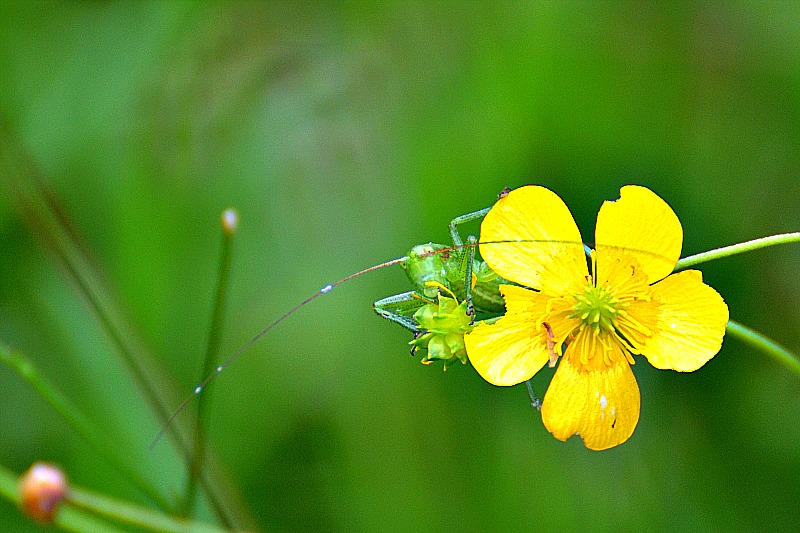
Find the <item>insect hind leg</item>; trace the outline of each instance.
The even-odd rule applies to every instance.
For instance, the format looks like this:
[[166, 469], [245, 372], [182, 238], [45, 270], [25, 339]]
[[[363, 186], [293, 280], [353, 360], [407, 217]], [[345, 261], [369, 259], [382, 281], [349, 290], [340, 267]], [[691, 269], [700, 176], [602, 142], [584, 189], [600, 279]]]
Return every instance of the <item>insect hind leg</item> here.
[[458, 225], [482, 218], [490, 211], [491, 207], [489, 207], [469, 213], [456, 217], [450, 222], [449, 227], [451, 237], [455, 246], [460, 247], [464, 245], [463, 241], [458, 231], [457, 227]]
[[414, 313], [428, 303], [428, 301], [418, 296], [414, 291], [410, 291], [381, 299], [373, 303], [373, 308], [378, 315], [384, 318], [400, 325], [416, 334], [420, 332], [418, 325], [413, 318]]
[[475, 311], [472, 296], [472, 278], [475, 253], [475, 248], [477, 244], [477, 239], [472, 235], [468, 235], [466, 247], [458, 230], [458, 225], [483, 218], [490, 211], [491, 207], [490, 207], [462, 215], [455, 218], [449, 223], [449, 228], [454, 245], [459, 249], [461, 255], [459, 269], [459, 274], [463, 274], [464, 284], [465, 284], [464, 293], [467, 304], [467, 314], [474, 317]]

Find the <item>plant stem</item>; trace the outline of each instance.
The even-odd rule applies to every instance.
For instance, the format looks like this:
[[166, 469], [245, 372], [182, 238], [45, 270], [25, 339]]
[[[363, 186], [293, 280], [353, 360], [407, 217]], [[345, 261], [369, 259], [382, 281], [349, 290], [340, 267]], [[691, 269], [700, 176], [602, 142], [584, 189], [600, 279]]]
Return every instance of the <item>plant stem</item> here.
[[[212, 307], [207, 346], [202, 370], [200, 376], [200, 382], [212, 373], [214, 369], [223, 328], [224, 312], [231, 267], [233, 236], [238, 228], [239, 215], [235, 209], [230, 208], [223, 211], [220, 221], [223, 228], [221, 242], [220, 263], [214, 300]], [[197, 491], [197, 485], [204, 462], [205, 450], [205, 426], [208, 422], [209, 391], [205, 391], [198, 399], [198, 412], [196, 420], [191, 461], [188, 467], [188, 481], [185, 494], [183, 512], [184, 516], [190, 516], [194, 507]]]
[[0, 361], [13, 370], [39, 393], [64, 419], [74, 430], [81, 437], [100, 455], [152, 500], [163, 509], [168, 510], [172, 508], [172, 504], [166, 499], [119, 454], [117, 445], [107, 437], [107, 433], [92, 423], [76, 406], [42, 375], [34, 364], [19, 351], [11, 349], [0, 340]]
[[[151, 531], [174, 533], [220, 533], [226, 530], [203, 523], [173, 518], [164, 514], [138, 505], [95, 493], [79, 487], [70, 486], [68, 496], [55, 516], [55, 524], [66, 530], [81, 533], [87, 531], [102, 533], [114, 533], [126, 531], [111, 525], [95, 515], [109, 518], [127, 525]], [[19, 505], [20, 501], [18, 490], [18, 476], [0, 464], [0, 496]]]
[[768, 355], [788, 369], [800, 377], [800, 359], [790, 351], [776, 342], [740, 323], [730, 320], [727, 325], [727, 333], [733, 336]]
[[176, 519], [151, 509], [113, 498], [84, 489], [70, 487], [68, 502], [74, 506], [123, 523], [152, 531], [168, 533], [219, 533], [227, 530], [207, 524], [185, 519]]
[[769, 236], [748, 241], [704, 252], [683, 258], [678, 261], [675, 268], [676, 271], [709, 261], [767, 247], [775, 245], [800, 242], [800, 232], [794, 232]]

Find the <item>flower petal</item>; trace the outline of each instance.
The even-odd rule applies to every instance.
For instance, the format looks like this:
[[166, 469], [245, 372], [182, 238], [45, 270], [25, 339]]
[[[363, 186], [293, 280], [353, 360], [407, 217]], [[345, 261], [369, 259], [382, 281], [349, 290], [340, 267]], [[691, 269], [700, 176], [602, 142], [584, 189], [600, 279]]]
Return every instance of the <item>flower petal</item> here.
[[564, 441], [576, 433], [582, 437], [587, 448], [595, 450], [607, 449], [625, 442], [632, 434], [638, 422], [640, 407], [639, 389], [622, 348], [617, 339], [609, 335], [602, 339], [597, 337], [591, 327], [582, 330], [568, 348], [551, 382], [544, 399], [541, 413], [544, 425], [557, 439]]
[[719, 351], [729, 317], [728, 307], [720, 295], [712, 288], [702, 282], [702, 273], [696, 270], [690, 270], [673, 274], [652, 286], [652, 299], [657, 313], [652, 313], [645, 302], [640, 308], [633, 306], [628, 310], [629, 314], [654, 331], [639, 350], [658, 369], [670, 369], [685, 372], [694, 371], [701, 367]]
[[[499, 287], [506, 306], [506, 316], [525, 313], [531, 329], [540, 332], [546, 345], [548, 336], [552, 333], [551, 341], [557, 345], [561, 345], [571, 333], [580, 326], [581, 320], [577, 318], [569, 318], [574, 312], [575, 299], [571, 296], [561, 297], [554, 297], [517, 286], [504, 284]], [[543, 323], [547, 323], [550, 328], [549, 334]]]
[[[507, 279], [555, 296], [560, 296], [580, 290], [588, 273], [584, 249], [579, 231], [567, 207], [557, 195], [546, 188], [531, 185], [514, 190], [499, 200], [485, 217], [481, 225], [480, 252], [482, 257], [496, 273]], [[510, 244], [504, 241], [515, 241]]]
[[683, 234], [681, 224], [670, 206], [648, 188], [630, 185], [621, 188], [619, 200], [604, 202], [599, 211], [595, 235], [597, 254], [597, 269], [598, 278], [602, 278], [610, 262], [626, 254], [634, 255], [638, 260], [650, 283], [663, 279], [673, 271], [681, 252]]
[[506, 315], [493, 324], [480, 324], [464, 337], [468, 356], [473, 366], [483, 378], [494, 385], [503, 386], [515, 385], [531, 378], [549, 359], [546, 330], [536, 327], [536, 316], [540, 316], [544, 310], [544, 305], [537, 305], [538, 293], [523, 288], [505, 285], [502, 289], [507, 305]]

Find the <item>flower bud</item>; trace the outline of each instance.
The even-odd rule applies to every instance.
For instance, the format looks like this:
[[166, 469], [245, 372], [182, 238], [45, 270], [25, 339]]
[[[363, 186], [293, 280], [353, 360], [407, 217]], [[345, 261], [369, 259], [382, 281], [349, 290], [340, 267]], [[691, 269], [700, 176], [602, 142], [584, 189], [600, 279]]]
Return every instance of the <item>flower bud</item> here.
[[235, 233], [238, 228], [239, 222], [239, 214], [237, 210], [233, 208], [229, 208], [222, 212], [221, 217], [221, 221], [222, 227], [225, 233], [229, 235]]
[[472, 329], [471, 317], [467, 312], [467, 303], [463, 302], [459, 304], [457, 300], [440, 293], [438, 297], [438, 303], [430, 303], [421, 308], [413, 316], [419, 325], [420, 333], [410, 343], [413, 347], [427, 349], [427, 355], [420, 361], [425, 364], [429, 364], [435, 360], [443, 360], [445, 369], [457, 361], [466, 363], [467, 355], [464, 343], [464, 334]]
[[19, 482], [20, 504], [22, 511], [35, 520], [42, 523], [52, 523], [55, 515], [61, 502], [67, 497], [67, 482], [66, 477], [61, 470], [53, 465], [41, 462], [36, 462], [20, 478]]

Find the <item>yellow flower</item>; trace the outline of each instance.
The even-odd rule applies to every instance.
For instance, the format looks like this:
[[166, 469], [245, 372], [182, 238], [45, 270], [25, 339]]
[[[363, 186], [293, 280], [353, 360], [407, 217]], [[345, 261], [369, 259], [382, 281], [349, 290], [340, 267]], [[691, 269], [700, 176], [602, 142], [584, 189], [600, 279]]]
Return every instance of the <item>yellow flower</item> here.
[[645, 356], [654, 367], [685, 372], [697, 370], [719, 351], [728, 318], [728, 307], [716, 291], [703, 283], [700, 271], [692, 270], [671, 274], [681, 253], [682, 229], [677, 216], [666, 203], [646, 187], [623, 186], [619, 200], [603, 203], [598, 215], [590, 274], [580, 233], [567, 207], [556, 194], [540, 186], [525, 186], [499, 200], [482, 222], [480, 255], [497, 274], [522, 286], [501, 285], [507, 308], [506, 315], [494, 324], [480, 324], [464, 337], [469, 359], [481, 376], [494, 385], [511, 386], [529, 379], [547, 363], [562, 358], [545, 396], [541, 412], [544, 425], [560, 441], [579, 433], [588, 449], [603, 450], [620, 444], [630, 437], [639, 419], [640, 393], [630, 366], [634, 361], [632, 354]]

